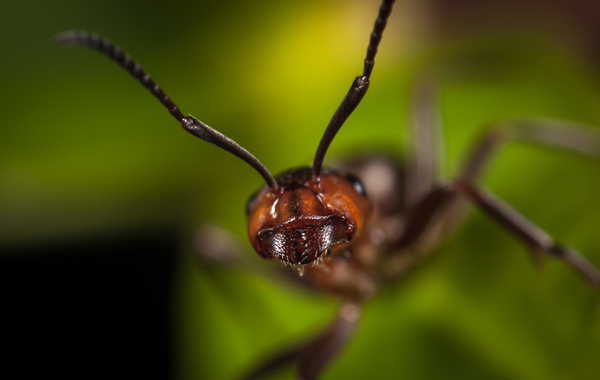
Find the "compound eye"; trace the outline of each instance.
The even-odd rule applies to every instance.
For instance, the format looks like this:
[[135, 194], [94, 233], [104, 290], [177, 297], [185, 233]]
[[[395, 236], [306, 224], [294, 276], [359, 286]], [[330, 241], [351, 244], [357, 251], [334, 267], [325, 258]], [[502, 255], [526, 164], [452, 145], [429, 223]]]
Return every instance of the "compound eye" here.
[[249, 216], [251, 211], [255, 204], [258, 196], [258, 192], [251, 195], [246, 204], [246, 216]]
[[349, 180], [356, 192], [365, 197], [367, 197], [365, 188], [361, 180], [356, 176], [352, 174], [348, 173], [347, 172], [346, 177]]

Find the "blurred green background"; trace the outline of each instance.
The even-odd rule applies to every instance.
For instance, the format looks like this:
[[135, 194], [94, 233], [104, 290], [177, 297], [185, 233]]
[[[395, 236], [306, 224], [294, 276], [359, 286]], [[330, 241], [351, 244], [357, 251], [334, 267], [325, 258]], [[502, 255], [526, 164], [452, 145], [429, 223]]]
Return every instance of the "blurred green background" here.
[[[182, 109], [236, 140], [259, 158], [274, 173], [310, 162], [325, 126], [361, 66], [379, 1], [364, 0], [216, 2], [68, 1], [7, 1], [0, 6], [0, 39], [3, 52], [0, 62], [0, 263], [4, 300], [4, 328], [18, 332], [7, 342], [26, 346], [4, 358], [7, 363], [51, 361], [46, 370], [68, 376], [81, 364], [91, 376], [117, 362], [130, 366], [128, 374], [183, 379], [228, 379], [237, 376], [261, 358], [325, 325], [335, 313], [337, 300], [286, 287], [272, 279], [197, 263], [192, 256], [191, 237], [195, 227], [209, 222], [232, 230], [246, 244], [244, 207], [248, 195], [262, 185], [261, 177], [235, 158], [186, 134], [149, 93], [112, 62], [87, 49], [52, 45], [52, 37], [63, 30], [84, 29], [104, 35], [123, 47], [144, 67]], [[383, 291], [365, 306], [362, 323], [353, 341], [326, 372], [326, 379], [600, 379], [600, 319], [597, 292], [562, 264], [550, 260], [537, 270], [521, 245], [476, 211], [459, 232], [439, 249], [434, 258], [398, 286]], [[535, 116], [559, 118], [600, 126], [600, 93], [596, 41], [593, 2], [497, 2], [488, 2], [489, 8], [471, 1], [406, 1], [397, 4], [382, 42], [369, 93], [333, 142], [328, 158], [379, 148], [401, 155], [413, 82], [425, 73], [440, 72], [444, 80], [441, 96], [447, 146], [443, 171], [448, 177], [459, 168], [462, 155], [488, 123], [505, 118]], [[562, 242], [572, 245], [600, 266], [599, 210], [600, 161], [516, 143], [504, 151], [485, 184]], [[98, 291], [106, 290], [108, 322], [93, 312], [77, 314], [78, 304], [94, 305], [97, 297], [68, 274], [100, 267]], [[113, 294], [126, 294], [128, 299], [162, 299], [135, 319], [109, 301]], [[134, 340], [128, 332], [154, 315], [164, 315], [165, 340], [155, 340], [150, 329], [146, 340]], [[161, 288], [104, 286], [120, 267], [122, 276], [160, 282]], [[42, 291], [67, 278], [69, 283], [59, 288], [77, 290], [59, 303]], [[111, 347], [86, 336], [102, 328], [114, 333]], [[152, 342], [165, 350], [151, 357], [137, 355]], [[52, 349], [74, 335], [82, 336], [69, 350]], [[155, 265], [147, 274], [145, 250], [153, 251]], [[87, 256], [85, 269], [67, 264]], [[52, 276], [53, 267], [66, 276]], [[290, 369], [280, 378], [294, 378]]]

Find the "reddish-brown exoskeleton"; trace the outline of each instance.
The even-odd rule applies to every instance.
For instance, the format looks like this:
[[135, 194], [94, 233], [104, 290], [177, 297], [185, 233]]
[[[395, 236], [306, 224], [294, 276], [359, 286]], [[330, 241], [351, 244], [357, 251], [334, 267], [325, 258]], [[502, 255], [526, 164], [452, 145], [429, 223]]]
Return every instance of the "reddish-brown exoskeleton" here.
[[[273, 369], [297, 360], [300, 379], [315, 379], [351, 336], [358, 320], [360, 305], [387, 281], [398, 278], [428, 253], [433, 245], [454, 229], [464, 210], [465, 199], [476, 205], [525, 244], [536, 255], [546, 254], [564, 260], [595, 287], [600, 287], [600, 272], [574, 250], [557, 245], [548, 235], [503, 203], [474, 184], [492, 152], [511, 139], [521, 139], [590, 155], [597, 155], [599, 138], [593, 130], [553, 123], [518, 120], [496, 124], [473, 149], [455, 181], [439, 182], [434, 175], [436, 158], [434, 129], [429, 115], [431, 88], [422, 85], [415, 98], [414, 148], [407, 155], [405, 168], [384, 157], [369, 157], [344, 163], [337, 169], [321, 168], [328, 147], [343, 124], [360, 102], [368, 88], [378, 46], [394, 1], [384, 0], [379, 10], [368, 47], [363, 74], [357, 77], [330, 122], [320, 143], [312, 166], [289, 170], [275, 177], [251, 154], [232, 140], [191, 116], [185, 116], [153, 80], [126, 54], [106, 39], [86, 32], [67, 32], [57, 37], [57, 42], [81, 44], [95, 49], [113, 59], [151, 91], [188, 132], [237, 156], [255, 168], [265, 179], [266, 185], [251, 197], [247, 206], [249, 239], [256, 252], [264, 259], [283, 262], [297, 271], [296, 280], [317, 290], [337, 295], [342, 300], [338, 315], [329, 327], [308, 341], [287, 348], [247, 374], [246, 378], [258, 378]], [[213, 233], [199, 237], [204, 255], [214, 255], [219, 253], [209, 241], [217, 236]]]

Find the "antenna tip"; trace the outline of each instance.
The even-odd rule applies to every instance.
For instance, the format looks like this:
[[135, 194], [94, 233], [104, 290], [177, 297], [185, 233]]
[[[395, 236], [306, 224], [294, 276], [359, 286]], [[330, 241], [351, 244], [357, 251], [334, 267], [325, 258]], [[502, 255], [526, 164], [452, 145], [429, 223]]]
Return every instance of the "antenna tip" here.
[[81, 36], [82, 32], [75, 31], [71, 30], [72, 31], [65, 31], [55, 35], [53, 39], [54, 43], [59, 44], [67, 44], [72, 43], [78, 39]]

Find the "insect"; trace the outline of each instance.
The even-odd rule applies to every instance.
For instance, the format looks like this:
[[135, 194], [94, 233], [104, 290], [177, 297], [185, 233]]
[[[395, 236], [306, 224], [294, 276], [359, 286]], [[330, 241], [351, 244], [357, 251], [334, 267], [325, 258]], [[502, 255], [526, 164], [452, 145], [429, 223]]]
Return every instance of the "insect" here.
[[[491, 153], [508, 139], [528, 139], [534, 142], [577, 151], [584, 154], [592, 153], [588, 144], [593, 133], [586, 129], [579, 130], [559, 125], [518, 120], [499, 124], [476, 146], [459, 175], [451, 181], [441, 182], [434, 177], [435, 153], [433, 146], [431, 123], [423, 119], [415, 125], [415, 147], [404, 168], [388, 158], [368, 157], [343, 163], [336, 169], [322, 167], [327, 151], [337, 133], [367, 92], [378, 46], [394, 1], [384, 0], [380, 8], [367, 50], [363, 74], [357, 77], [330, 122], [318, 147], [312, 166], [295, 169], [273, 176], [259, 160], [238, 144], [192, 116], [185, 116], [174, 103], [139, 65], [112, 43], [96, 35], [83, 32], [66, 32], [57, 38], [58, 43], [72, 43], [89, 46], [113, 59], [137, 79], [165, 106], [186, 131], [235, 155], [250, 165], [264, 178], [266, 185], [251, 196], [247, 204], [248, 234], [254, 250], [265, 260], [278, 261], [292, 268], [287, 272], [293, 280], [318, 291], [339, 296], [341, 303], [338, 314], [328, 327], [302, 343], [293, 344], [247, 373], [247, 378], [256, 378], [292, 361], [297, 363], [299, 378], [308, 379], [317, 378], [351, 338], [359, 320], [361, 305], [383, 285], [401, 277], [412, 267], [425, 258], [433, 246], [451, 232], [464, 211], [464, 200], [468, 200], [509, 231], [532, 251], [535, 257], [548, 255], [564, 261], [596, 287], [600, 287], [600, 275], [594, 266], [572, 249], [555, 244], [552, 238], [500, 200], [478, 186], [476, 182]], [[417, 97], [418, 109], [426, 109], [430, 90], [425, 86]], [[200, 241], [210, 252], [209, 236]]]

